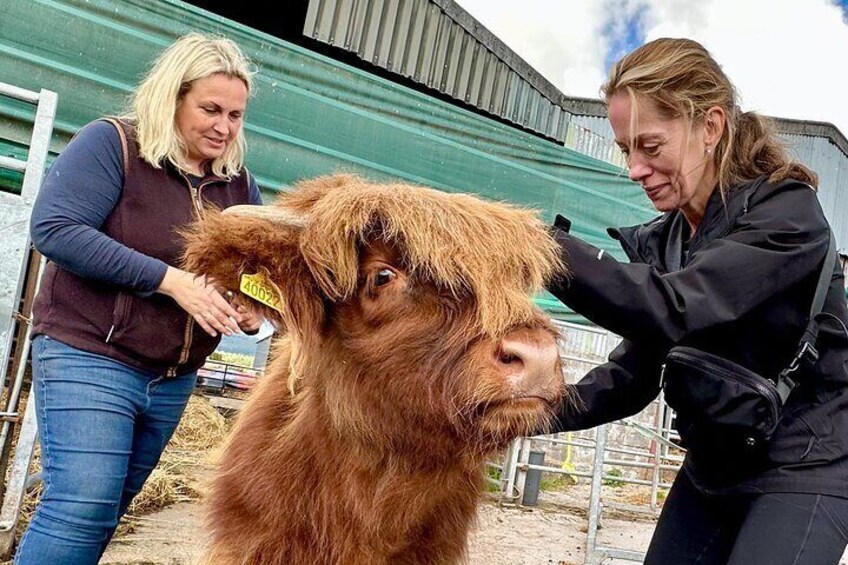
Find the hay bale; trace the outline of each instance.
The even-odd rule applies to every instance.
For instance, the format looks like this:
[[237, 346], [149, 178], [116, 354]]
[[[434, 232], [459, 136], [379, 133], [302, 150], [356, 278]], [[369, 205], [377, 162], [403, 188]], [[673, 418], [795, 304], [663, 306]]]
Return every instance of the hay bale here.
[[184, 450], [199, 451], [217, 447], [221, 443], [229, 428], [228, 422], [212, 405], [206, 398], [200, 395], [193, 395], [190, 399], [185, 413], [166, 451], [171, 450]]

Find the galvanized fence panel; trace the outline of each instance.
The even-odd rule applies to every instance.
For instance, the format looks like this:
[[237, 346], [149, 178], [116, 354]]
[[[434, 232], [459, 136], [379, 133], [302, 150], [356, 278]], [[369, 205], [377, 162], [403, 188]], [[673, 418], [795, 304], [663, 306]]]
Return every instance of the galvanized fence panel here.
[[[23, 423], [16, 443], [14, 458], [3, 492], [3, 501], [0, 510], [0, 558], [8, 557], [14, 541], [14, 532], [27, 482], [27, 475], [36, 439], [36, 428], [33, 402], [28, 402], [22, 419], [18, 408], [30, 343], [29, 322], [19, 311], [30, 255], [29, 216], [44, 174], [57, 104], [57, 95], [51, 91], [33, 92], [0, 82], [0, 95], [36, 106], [31, 138], [26, 160], [4, 157], [0, 159], [0, 167], [24, 173], [20, 196], [0, 192], [0, 252], [3, 258], [0, 274], [0, 374], [6, 379], [12, 356], [12, 348], [17, 320], [26, 325], [26, 331], [17, 333], [21, 338], [15, 352], [15, 374], [10, 376], [4, 399], [4, 410], [0, 415], [0, 459], [3, 463], [0, 473], [5, 475], [5, 463], [11, 450], [13, 424]], [[37, 281], [41, 268], [35, 268], [30, 271]]]

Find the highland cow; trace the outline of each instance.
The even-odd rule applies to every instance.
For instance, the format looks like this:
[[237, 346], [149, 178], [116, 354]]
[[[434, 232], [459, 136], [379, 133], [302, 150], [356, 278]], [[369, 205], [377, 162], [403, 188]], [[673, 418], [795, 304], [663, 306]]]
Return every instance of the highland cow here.
[[530, 295], [563, 270], [555, 243], [534, 212], [508, 205], [416, 186], [372, 184], [353, 176], [333, 176], [300, 183], [268, 207], [234, 207], [223, 213], [212, 212], [187, 235], [186, 265], [195, 272], [206, 272], [228, 289], [238, 289], [241, 275], [261, 273], [272, 295], [264, 311], [285, 333], [276, 344], [271, 364], [243, 410], [223, 452], [208, 500], [210, 545], [205, 562], [217, 565], [359, 565], [456, 563], [462, 559], [483, 486], [485, 459], [517, 437], [544, 429], [567, 396], [552, 324], [533, 304]]

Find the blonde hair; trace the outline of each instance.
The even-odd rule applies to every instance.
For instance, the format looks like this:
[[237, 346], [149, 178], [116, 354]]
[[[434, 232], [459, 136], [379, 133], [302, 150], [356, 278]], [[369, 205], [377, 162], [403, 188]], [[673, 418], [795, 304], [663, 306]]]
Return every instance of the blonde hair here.
[[[134, 122], [140, 155], [155, 168], [160, 168], [166, 160], [183, 171], [191, 170], [186, 161], [185, 143], [175, 123], [175, 116], [179, 102], [196, 81], [217, 74], [240, 79], [251, 94], [253, 69], [249, 60], [234, 42], [226, 38], [206, 36], [198, 33], [190, 33], [179, 38], [160, 54], [130, 99], [130, 109], [123, 117]], [[245, 149], [244, 128], [240, 128], [233, 143], [229, 144], [223, 154], [212, 161], [211, 168], [215, 175], [229, 178], [237, 174], [243, 168]]]
[[720, 192], [725, 195], [727, 189], [745, 181], [768, 175], [770, 181], [775, 182], [790, 178], [816, 186], [818, 182], [817, 175], [801, 163], [790, 158], [784, 145], [778, 137], [770, 120], [753, 112], [742, 112], [737, 103], [737, 94], [734, 86], [719, 65], [702, 45], [692, 40], [661, 38], [642, 45], [616, 62], [611, 68], [608, 81], [600, 89], [608, 103], [613, 94], [625, 91], [630, 98], [635, 119], [638, 100], [651, 101], [663, 117], [670, 119], [683, 118], [691, 126], [702, 122], [710, 108], [721, 107], [726, 115], [726, 127], [712, 154], [713, 161], [716, 165]]

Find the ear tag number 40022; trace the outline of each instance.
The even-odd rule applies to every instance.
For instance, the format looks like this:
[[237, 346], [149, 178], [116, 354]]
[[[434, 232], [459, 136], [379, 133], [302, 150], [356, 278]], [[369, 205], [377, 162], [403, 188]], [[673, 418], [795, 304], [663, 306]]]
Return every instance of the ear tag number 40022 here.
[[262, 272], [254, 274], [242, 274], [240, 281], [240, 288], [241, 292], [263, 304], [281, 313], [281, 297], [275, 287], [267, 281]]

